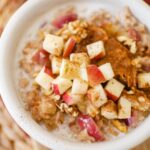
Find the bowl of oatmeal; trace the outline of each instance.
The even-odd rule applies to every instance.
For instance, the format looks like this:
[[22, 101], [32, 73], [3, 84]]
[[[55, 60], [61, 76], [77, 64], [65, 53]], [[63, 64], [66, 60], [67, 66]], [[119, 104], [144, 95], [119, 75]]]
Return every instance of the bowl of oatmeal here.
[[[150, 107], [150, 34], [149, 35], [150, 22], [146, 19], [150, 13], [148, 6], [139, 0], [127, 1], [125, 2], [121, 0], [114, 2], [109, 0], [100, 2], [95, 0], [94, 3], [90, 1], [79, 1], [74, 2], [58, 0], [54, 2], [50, 1], [39, 1], [35, 2], [29, 1], [24, 4], [11, 19], [2, 35], [0, 47], [1, 51], [1, 72], [1, 93], [5, 104], [9, 112], [17, 123], [32, 137], [49, 148], [55, 149], [74, 150], [78, 149], [85, 150], [100, 148], [105, 150], [122, 148], [127, 149], [132, 147], [149, 137], [150, 133], [149, 125], [150, 121], [149, 115]], [[142, 15], [145, 12], [146, 16]]]

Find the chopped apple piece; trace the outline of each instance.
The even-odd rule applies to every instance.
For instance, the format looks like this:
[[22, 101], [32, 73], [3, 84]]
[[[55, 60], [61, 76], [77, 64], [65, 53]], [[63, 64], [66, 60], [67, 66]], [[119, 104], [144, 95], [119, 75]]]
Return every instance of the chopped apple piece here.
[[46, 51], [43, 49], [38, 50], [34, 55], [33, 54], [32, 60], [39, 64], [43, 65], [47, 63], [48, 61], [49, 63], [49, 56], [50, 54]]
[[95, 86], [105, 81], [105, 78], [96, 65], [88, 65], [87, 68], [88, 79], [90, 86]]
[[53, 79], [52, 86], [53, 90], [56, 95], [61, 95], [69, 89], [72, 85], [72, 84], [71, 80], [62, 78], [60, 77], [56, 78], [54, 81]]
[[65, 47], [63, 55], [63, 57], [68, 57], [70, 55], [74, 48], [76, 44], [76, 40], [73, 38], [69, 38], [69, 39], [66, 44]]
[[61, 16], [56, 17], [56, 19], [52, 21], [52, 23], [55, 27], [59, 29], [63, 27], [64, 25], [65, 24], [66, 24], [73, 21], [77, 20], [78, 17], [76, 13], [72, 12]]
[[126, 99], [127, 98], [121, 97], [118, 102], [118, 118], [121, 119], [126, 119], [131, 117], [131, 102]]
[[76, 94], [72, 94], [70, 90], [64, 93], [62, 98], [65, 103], [69, 105], [73, 105], [76, 104], [84, 99], [84, 96], [82, 95]]
[[106, 82], [107, 81], [113, 78], [114, 77], [114, 73], [112, 67], [110, 63], [108, 63], [101, 65], [99, 68], [99, 69], [102, 73], [105, 78]]
[[82, 64], [80, 67], [80, 78], [85, 81], [88, 82], [88, 79], [87, 68], [85, 64]]
[[109, 99], [114, 100], [114, 101], [118, 100], [125, 86], [121, 83], [115, 79], [111, 79], [107, 84], [105, 88], [106, 93]]
[[138, 75], [138, 87], [141, 88], [149, 88], [150, 86], [150, 73], [141, 73], [139, 74]]
[[98, 41], [89, 45], [87, 45], [87, 51], [90, 57], [90, 59], [92, 59], [96, 60], [101, 58], [105, 56], [105, 50], [103, 41]]
[[53, 74], [59, 74], [60, 73], [60, 69], [62, 61], [62, 59], [58, 57], [53, 56], [51, 61], [52, 65], [52, 70]]
[[43, 48], [48, 52], [56, 56], [60, 56], [61, 55], [63, 50], [64, 44], [63, 38], [55, 35], [49, 34], [47, 34], [43, 43]]
[[98, 113], [99, 115], [99, 112], [98, 108], [93, 105], [89, 100], [87, 104], [86, 113], [89, 114], [91, 117], [95, 117]]
[[39, 85], [45, 89], [50, 89], [51, 85], [52, 80], [53, 82], [53, 75], [51, 70], [45, 66], [44, 66], [38, 75], [35, 80]]
[[82, 94], [83, 95], [87, 93], [88, 87], [88, 83], [87, 82], [80, 79], [74, 79], [73, 82], [72, 89], [71, 93], [74, 94]]
[[108, 101], [105, 105], [101, 107], [101, 115], [108, 119], [113, 119], [117, 118], [117, 106], [112, 100], [108, 100]]
[[89, 135], [95, 138], [97, 142], [98, 141], [103, 141], [104, 140], [104, 136], [103, 136], [94, 120], [88, 115], [81, 115], [77, 118], [77, 122], [81, 130], [82, 130], [86, 129]]
[[66, 59], [63, 59], [62, 62], [60, 70], [60, 76], [64, 78], [71, 79], [71, 80], [76, 78], [80, 78], [80, 65], [74, 62], [72, 62]]
[[88, 55], [86, 55], [88, 54], [83, 52], [81, 53], [73, 53], [70, 55], [70, 59], [71, 61], [79, 63], [80, 65], [85, 64], [87, 66], [89, 63], [90, 65], [90, 60]]
[[105, 104], [107, 101], [107, 97], [105, 92], [101, 84], [98, 85], [93, 88], [89, 90], [88, 89], [87, 96], [90, 101], [91, 101], [94, 106], [98, 108]]

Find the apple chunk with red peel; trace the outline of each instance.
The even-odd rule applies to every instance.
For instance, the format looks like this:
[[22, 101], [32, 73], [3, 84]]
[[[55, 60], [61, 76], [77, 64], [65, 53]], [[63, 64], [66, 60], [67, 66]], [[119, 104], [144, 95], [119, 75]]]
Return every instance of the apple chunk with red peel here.
[[73, 53], [70, 55], [70, 59], [71, 61], [79, 63], [81, 66], [82, 64], [86, 65], [86, 66], [90, 64], [90, 59], [88, 55], [86, 55], [88, 54], [83, 52], [81, 53]]
[[54, 80], [53, 80], [52, 84], [52, 88], [55, 94], [57, 95], [61, 95], [69, 89], [72, 85], [72, 81], [71, 80], [59, 77], [57, 78]]
[[84, 80], [84, 81], [88, 82], [88, 77], [86, 64], [82, 63], [84, 64], [80, 65], [80, 79]]
[[106, 102], [107, 104], [107, 97], [105, 92], [101, 84], [100, 84], [96, 86], [89, 90], [88, 89], [87, 96], [88, 98], [94, 106], [98, 108], [105, 104]]
[[105, 105], [101, 107], [101, 115], [108, 119], [116, 119], [117, 117], [117, 106], [112, 100], [108, 100], [108, 101]]
[[69, 105], [73, 105], [76, 104], [84, 99], [84, 96], [82, 95], [76, 94], [72, 94], [70, 90], [66, 92], [65, 92], [62, 97], [63, 101], [67, 104]]
[[101, 58], [105, 56], [105, 50], [103, 41], [98, 41], [89, 45], [87, 45], [87, 51], [90, 58], [91, 59], [92, 59], [96, 60]]
[[71, 93], [74, 94], [82, 94], [83, 95], [87, 93], [88, 87], [88, 83], [86, 81], [79, 79], [74, 79], [73, 82]]
[[87, 68], [88, 79], [90, 86], [95, 86], [105, 81], [105, 78], [96, 65], [88, 65]]
[[118, 102], [118, 118], [121, 119], [126, 119], [131, 117], [131, 102], [125, 98], [123, 97], [121, 97]]
[[60, 56], [62, 53], [64, 45], [64, 41], [62, 37], [50, 34], [47, 34], [45, 38], [43, 43], [43, 47], [47, 52], [56, 56]]
[[60, 73], [60, 69], [62, 61], [62, 59], [58, 57], [53, 56], [51, 60], [52, 68], [53, 75], [54, 74], [59, 74]]
[[66, 78], [72, 80], [76, 78], [80, 78], [80, 65], [78, 63], [72, 62], [66, 59], [63, 59], [62, 62], [60, 70], [60, 77]]
[[64, 49], [63, 56], [65, 58], [69, 56], [73, 50], [76, 44], [76, 40], [75, 39], [71, 37], [72, 38], [69, 38], [66, 44]]
[[52, 25], [53, 25], [57, 28], [59, 29], [63, 27], [64, 25], [65, 24], [66, 24], [73, 21], [77, 20], [78, 17], [76, 13], [71, 12], [71, 13], [66, 14], [61, 16], [59, 16], [54, 20], [52, 21]]
[[52, 82], [54, 78], [53, 77], [52, 71], [48, 68], [45, 66], [44, 66], [38, 75], [35, 80], [39, 85], [45, 89], [48, 89], [46, 90], [50, 89], [51, 85], [51, 81]]
[[99, 65], [99, 69], [102, 73], [106, 81], [107, 81], [113, 78], [115, 75], [113, 71], [112, 67], [110, 63], [105, 63], [107, 64], [104, 64], [100, 66]]
[[78, 124], [81, 130], [85, 130], [86, 129], [89, 135], [95, 138], [96, 141], [103, 141], [104, 139], [104, 137], [98, 127], [94, 120], [88, 115], [81, 115], [79, 116], [78, 116], [77, 120], [77, 124]]
[[46, 51], [44, 49], [40, 49], [42, 50], [39, 50], [33, 55], [32, 60], [39, 64], [43, 65], [47, 63], [48, 61], [49, 63], [49, 56], [50, 54]]
[[107, 84], [105, 88], [105, 92], [106, 92], [108, 98], [115, 101], [118, 100], [125, 86], [121, 83], [115, 79], [111, 79]]
[[141, 88], [150, 88], [150, 73], [142, 73], [138, 74], [138, 87]]

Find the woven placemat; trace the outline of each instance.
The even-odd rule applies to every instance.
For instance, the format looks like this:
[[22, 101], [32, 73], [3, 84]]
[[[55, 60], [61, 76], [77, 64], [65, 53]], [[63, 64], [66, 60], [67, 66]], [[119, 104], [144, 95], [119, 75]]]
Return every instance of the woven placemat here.
[[[20, 129], [17, 125], [12, 119], [8, 113], [2, 102], [1, 97], [0, 100], [0, 150], [47, 150], [47, 149], [36, 142]], [[10, 17], [18, 7], [26, 1], [27, 0], [0, 0], [0, 34], [1, 34], [7, 22]], [[150, 150], [150, 139], [147, 140], [147, 141], [133, 149], [134, 150]], [[149, 1], [150, 3], [150, 0], [146, 0]]]

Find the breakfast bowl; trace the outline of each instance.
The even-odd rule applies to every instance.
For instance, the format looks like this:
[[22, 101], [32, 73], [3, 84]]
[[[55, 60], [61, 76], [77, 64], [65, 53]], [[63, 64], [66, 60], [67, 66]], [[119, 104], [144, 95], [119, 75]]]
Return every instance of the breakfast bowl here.
[[[116, 1], [106, 0], [102, 0], [100, 1], [96, 0], [92, 1], [88, 0], [85, 1], [77, 0], [75, 2], [71, 2], [68, 0], [60, 0], [54, 1], [48, 0], [40, 1], [27, 1], [14, 15], [10, 20], [7, 25], [1, 37], [0, 44], [0, 53], [1, 51], [0, 60], [0, 91], [5, 105], [8, 111], [13, 118], [20, 127], [28, 134], [33, 138], [42, 144], [52, 149], [63, 150], [74, 150], [78, 149], [83, 150], [89, 150], [99, 148], [106, 150], [113, 149], [111, 150], [125, 149], [129, 149], [149, 138], [150, 134], [150, 117], [148, 116], [143, 120], [139, 124], [137, 127], [126, 134], [120, 135], [116, 138], [107, 141], [95, 142], [94, 143], [88, 142], [81, 142], [73, 138], [71, 133], [65, 125], [61, 125], [61, 130], [56, 130], [51, 132], [47, 130], [43, 124], [39, 124], [35, 121], [32, 117], [30, 112], [25, 109], [26, 107], [23, 102], [21, 94], [24, 88], [24, 84], [21, 84], [22, 90], [18, 85], [18, 80], [25, 74], [21, 73], [21, 74], [17, 72], [17, 67], [16, 63], [20, 61], [22, 49], [24, 49], [26, 41], [30, 41], [29, 40], [37, 30], [39, 28], [47, 27], [47, 20], [54, 20], [56, 16], [54, 14], [60, 15], [63, 14], [64, 9], [75, 7], [81, 16], [88, 18], [91, 13], [97, 13], [96, 10], [103, 9], [108, 11], [112, 14], [116, 14], [125, 7], [128, 6], [132, 12], [135, 17], [149, 29], [150, 29], [150, 21], [146, 18], [150, 17], [150, 9], [143, 1], [139, 0], [125, 0], [127, 1], [120, 0]], [[129, 48], [131, 44], [135, 44], [133, 40], [126, 39], [126, 37], [119, 36], [117, 40], [123, 43], [123, 44], [128, 40], [130, 44], [125, 45]], [[43, 36], [48, 38], [43, 45], [47, 52], [52, 52], [51, 46], [47, 46], [47, 40], [54, 36], [46, 34], [42, 35]], [[38, 78], [36, 78], [36, 82], [47, 88], [50, 84], [49, 85], [41, 83], [41, 76]], [[60, 24], [56, 21], [52, 23], [57, 27], [60, 28]], [[103, 43], [99, 42], [102, 51], [104, 51]], [[135, 53], [135, 49], [134, 45], [132, 50], [131, 48], [131, 53]], [[38, 112], [36, 109], [34, 112], [34, 118]], [[81, 26], [86, 28], [87, 25], [85, 24]], [[68, 82], [67, 79], [61, 83]], [[114, 76], [111, 70], [110, 75]], [[32, 74], [33, 77], [38, 75], [36, 74]], [[35, 44], [36, 45], [40, 44], [37, 41]], [[93, 57], [91, 53], [89, 53], [89, 56]], [[89, 44], [88, 51], [91, 49]], [[23, 51], [24, 53], [28, 53], [28, 51]], [[113, 80], [113, 83], [119, 82]], [[29, 70], [30, 66], [25, 69]], [[41, 35], [41, 32], [37, 33], [41, 36]], [[60, 46], [63, 42], [59, 42]], [[116, 100], [116, 97], [111, 98]], [[59, 55], [58, 52], [54, 54]], [[61, 89], [64, 90], [65, 86]], [[64, 61], [63, 63], [69, 63]], [[141, 83], [140, 86], [144, 86]], [[110, 69], [110, 64], [108, 65]], [[98, 87], [101, 89], [103, 87]], [[130, 104], [128, 105], [131, 108]], [[130, 116], [131, 114], [126, 115]], [[107, 17], [109, 18], [109, 14]], [[52, 46], [56, 46], [55, 44]], [[91, 84], [93, 85], [93, 81]], [[76, 90], [73, 91], [78, 92]], [[105, 117], [107, 116], [103, 114]], [[109, 130], [106, 131], [110, 132]]]

